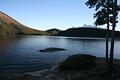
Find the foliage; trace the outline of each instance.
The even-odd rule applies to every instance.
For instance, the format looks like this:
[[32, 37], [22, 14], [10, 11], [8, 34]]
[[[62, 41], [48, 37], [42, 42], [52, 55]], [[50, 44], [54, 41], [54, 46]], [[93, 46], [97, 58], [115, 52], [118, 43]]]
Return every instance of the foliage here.
[[[107, 13], [109, 16], [109, 22], [112, 23], [113, 17], [112, 13], [113, 15], [113, 4], [114, 6], [113, 0], [109, 0], [109, 2], [107, 2], [107, 0], [88, 0], [86, 3], [87, 6], [89, 6], [89, 8], [95, 8], [96, 13], [94, 14], [94, 18], [96, 18], [95, 24], [98, 25], [103, 25], [107, 23]], [[120, 5], [118, 5], [117, 8], [116, 17], [118, 15], [118, 11], [120, 11]], [[109, 9], [109, 14], [108, 12]], [[118, 22], [117, 20], [116, 23]], [[108, 4], [109, 3], [109, 6]]]

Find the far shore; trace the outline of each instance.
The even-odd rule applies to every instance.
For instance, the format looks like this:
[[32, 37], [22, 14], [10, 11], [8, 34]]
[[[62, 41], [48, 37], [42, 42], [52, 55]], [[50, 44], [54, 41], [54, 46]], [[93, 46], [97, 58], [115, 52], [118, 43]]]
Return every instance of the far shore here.
[[[83, 39], [106, 39], [106, 37], [88, 37], [90, 36], [86, 37], [82, 37], [84, 36], [80, 37], [70, 36], [63, 36], [51, 35], [46, 35], [34, 34], [19, 34], [12, 36], [0, 35], [0, 39], [8, 38], [6, 39], [14, 37], [12, 38], [14, 38], [18, 36], [35, 36], [48, 37], [55, 37], [66, 38], [70, 38]], [[116, 39], [120, 39], [119, 37], [114, 38]], [[110, 37], [109, 39], [111, 39]]]

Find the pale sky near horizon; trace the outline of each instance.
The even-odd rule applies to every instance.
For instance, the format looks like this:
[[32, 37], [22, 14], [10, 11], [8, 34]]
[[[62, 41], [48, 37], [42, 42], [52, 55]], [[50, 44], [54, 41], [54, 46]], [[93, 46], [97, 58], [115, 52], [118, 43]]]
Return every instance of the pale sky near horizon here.
[[[41, 30], [46, 30], [52, 28], [56, 28], [64, 30], [72, 27], [76, 27], [83, 26], [85, 24], [89, 25], [93, 25], [93, 24], [95, 20], [93, 17], [93, 15], [95, 12], [95, 10], [93, 9], [89, 9], [85, 4], [85, 2], [88, 0], [0, 0], [0, 11], [4, 12], [5, 13], [18, 21], [23, 24], [29, 27]], [[118, 26], [120, 26], [120, 21], [117, 26], [117, 31], [118, 30], [120, 30], [120, 28]], [[119, 2], [120, 4], [120, 0], [118, 0]], [[118, 17], [120, 17], [120, 16], [119, 14]], [[117, 20], [119, 21], [120, 18]]]

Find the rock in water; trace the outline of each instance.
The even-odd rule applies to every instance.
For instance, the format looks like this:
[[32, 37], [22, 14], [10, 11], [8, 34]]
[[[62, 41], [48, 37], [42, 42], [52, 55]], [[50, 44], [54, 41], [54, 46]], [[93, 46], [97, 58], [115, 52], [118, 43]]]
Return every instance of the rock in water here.
[[39, 51], [42, 52], [51, 52], [60, 51], [67, 50], [62, 48], [58, 48], [50, 47], [52, 48], [47, 48]]

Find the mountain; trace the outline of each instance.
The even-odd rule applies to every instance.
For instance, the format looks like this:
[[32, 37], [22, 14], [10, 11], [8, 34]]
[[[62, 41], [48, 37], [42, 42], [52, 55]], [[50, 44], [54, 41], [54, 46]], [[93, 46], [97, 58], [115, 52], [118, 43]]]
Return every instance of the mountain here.
[[61, 30], [55, 28], [51, 29], [50, 29], [46, 31], [52, 35], [56, 35], [62, 31], [63, 30]]
[[[106, 31], [108, 30], [104, 29], [96, 28], [97, 27], [93, 28], [89, 27], [91, 28], [87, 27], [81, 27], [77, 28], [71, 28], [61, 32], [56, 36], [63, 36], [76, 37], [106, 37]], [[120, 32], [118, 31], [116, 31], [115, 34], [116, 37], [120, 37]], [[110, 32], [109, 37], [110, 37], [112, 32], [110, 29]]]
[[47, 35], [48, 33], [44, 31], [41, 31], [30, 28], [20, 23], [6, 14], [0, 11], [0, 35], [13, 35], [20, 34], [29, 35], [33, 34], [42, 35]]

